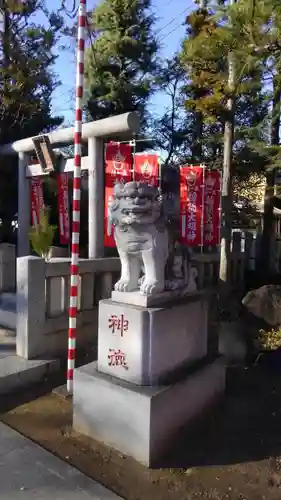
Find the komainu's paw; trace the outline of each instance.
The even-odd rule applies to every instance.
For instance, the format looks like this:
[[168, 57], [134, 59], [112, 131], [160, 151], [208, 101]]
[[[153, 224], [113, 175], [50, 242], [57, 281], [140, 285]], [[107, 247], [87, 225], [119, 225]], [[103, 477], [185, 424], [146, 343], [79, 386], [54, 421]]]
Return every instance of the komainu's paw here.
[[144, 280], [140, 288], [140, 293], [147, 296], [152, 295], [163, 292], [164, 287], [160, 285], [157, 281], [154, 281]]
[[114, 287], [115, 291], [124, 292], [129, 292], [135, 290], [135, 288], [130, 282], [130, 280], [128, 280], [120, 279], [115, 285]]
[[140, 287], [141, 287], [145, 279], [145, 275], [144, 275], [140, 277], [138, 281], [139, 288]]

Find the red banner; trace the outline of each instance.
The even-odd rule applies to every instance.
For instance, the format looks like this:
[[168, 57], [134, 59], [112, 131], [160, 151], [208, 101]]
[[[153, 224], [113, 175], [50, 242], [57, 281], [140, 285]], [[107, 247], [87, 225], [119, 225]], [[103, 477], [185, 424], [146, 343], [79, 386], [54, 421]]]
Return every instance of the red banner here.
[[154, 154], [148, 154], [144, 153], [142, 154], [136, 154], [134, 157], [134, 179], [137, 181], [144, 181], [154, 186], [158, 186], [159, 182], [159, 166], [158, 155]]
[[219, 171], [215, 170], [211, 171], [205, 171], [204, 194], [204, 237], [203, 244], [205, 245], [214, 246], [220, 244], [220, 193], [221, 175]]
[[106, 150], [106, 164], [105, 169], [106, 177], [106, 181], [105, 183], [106, 187], [113, 187], [117, 181], [122, 182], [127, 182], [131, 179], [132, 161], [132, 147], [128, 144], [108, 143]]
[[58, 174], [57, 180], [58, 184], [58, 203], [59, 225], [59, 229], [60, 243], [67, 246], [70, 242], [70, 235], [69, 212], [69, 205], [68, 182], [68, 177], [67, 173]]
[[31, 180], [31, 217], [32, 225], [33, 227], [37, 227], [39, 223], [40, 219], [40, 214], [44, 208], [43, 188], [42, 181], [40, 177], [32, 177]]
[[201, 167], [185, 166], [180, 169], [180, 209], [181, 231], [181, 238], [182, 242], [190, 246], [196, 246], [201, 245], [202, 239], [202, 215], [203, 193], [203, 168]]
[[114, 233], [114, 229], [111, 224], [109, 218], [109, 204], [112, 197], [114, 184], [117, 182], [129, 182], [131, 179], [132, 168], [133, 164], [132, 157], [132, 150], [131, 145], [127, 144], [109, 143], [106, 149], [105, 179], [105, 197], [104, 236], [104, 243], [105, 247], [115, 247]]

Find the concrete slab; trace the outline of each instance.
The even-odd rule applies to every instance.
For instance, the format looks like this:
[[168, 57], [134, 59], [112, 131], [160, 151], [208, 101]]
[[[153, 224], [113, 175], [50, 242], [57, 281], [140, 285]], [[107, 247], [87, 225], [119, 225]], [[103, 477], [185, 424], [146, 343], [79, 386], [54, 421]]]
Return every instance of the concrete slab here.
[[7, 328], [14, 329], [16, 328], [16, 294], [14, 293], [2, 293], [0, 296], [0, 325]]
[[12, 356], [16, 355], [15, 354], [15, 349], [13, 345], [7, 346], [8, 345], [2, 346], [0, 343], [0, 359]]
[[21, 500], [48, 500], [52, 499], [59, 500], [82, 500], [86, 499], [99, 500], [122, 500], [122, 499], [98, 483], [92, 480], [77, 470], [0, 422], [0, 499]]
[[0, 325], [0, 343], [4, 342], [7, 340], [11, 341], [9, 340], [13, 339], [15, 346], [16, 344], [16, 330], [14, 329], [10, 329], [6, 327], [1, 327]]
[[154, 387], [138, 386], [97, 371], [97, 363], [91, 363], [75, 370], [74, 374], [73, 415], [73, 426], [76, 431], [105, 443], [121, 452], [132, 456], [138, 461], [149, 467], [161, 467], [161, 459], [182, 427], [200, 417], [216, 400], [225, 390], [225, 368], [223, 359], [219, 358], [211, 363], [201, 367], [174, 384], [166, 386]]
[[0, 328], [0, 359], [8, 356], [12, 356], [16, 354], [16, 331], [5, 328]]
[[9, 355], [10, 351], [4, 350], [0, 356], [0, 395], [6, 394], [11, 391], [14, 391], [33, 383], [39, 382], [50, 373], [60, 370], [60, 362], [57, 360], [27, 360], [14, 354]]
[[0, 307], [4, 306], [2, 307], [4, 308], [12, 311], [16, 311], [16, 307], [17, 299], [16, 293], [8, 293], [4, 292], [0, 294]]
[[12, 329], [5, 328], [0, 326], [0, 349], [1, 351], [7, 349], [5, 348], [12, 349], [16, 352], [16, 331]]
[[7, 328], [14, 329], [16, 328], [16, 319], [17, 317], [16, 312], [7, 310], [4, 310], [0, 308], [0, 325], [1, 325]]

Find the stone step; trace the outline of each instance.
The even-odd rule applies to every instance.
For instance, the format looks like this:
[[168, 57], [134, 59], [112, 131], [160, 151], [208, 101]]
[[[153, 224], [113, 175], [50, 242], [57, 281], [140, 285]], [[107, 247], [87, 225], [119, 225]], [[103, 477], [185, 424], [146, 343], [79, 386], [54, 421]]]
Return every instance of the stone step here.
[[4, 292], [0, 294], [0, 307], [7, 309], [7, 310], [16, 311], [16, 302], [17, 296], [16, 298], [16, 293], [10, 293]]
[[7, 349], [0, 351], [0, 396], [13, 391], [16, 391], [24, 387], [27, 387], [31, 384], [39, 382], [51, 373], [59, 372], [60, 368], [60, 364], [59, 360], [27, 360], [16, 355], [12, 350]]
[[16, 353], [16, 331], [14, 330], [9, 330], [5, 328], [0, 327], [0, 359], [8, 356], [15, 355]]
[[56, 360], [27, 360], [16, 355], [16, 330], [0, 327], [0, 396], [8, 393], [11, 391], [16, 391], [31, 384], [41, 381], [49, 374], [60, 370], [60, 362]]
[[4, 327], [13, 330], [17, 329], [16, 328], [16, 293], [2, 293], [0, 296], [0, 325]]
[[9, 329], [0, 325], [0, 345], [6, 345], [6, 344], [10, 345], [11, 344], [16, 345], [16, 330], [14, 329]]

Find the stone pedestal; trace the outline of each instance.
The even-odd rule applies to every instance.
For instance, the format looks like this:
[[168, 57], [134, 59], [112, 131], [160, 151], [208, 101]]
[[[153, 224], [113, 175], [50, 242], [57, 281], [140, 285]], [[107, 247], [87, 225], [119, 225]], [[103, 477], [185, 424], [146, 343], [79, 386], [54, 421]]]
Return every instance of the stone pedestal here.
[[207, 356], [207, 301], [203, 297], [200, 301], [195, 296], [184, 300], [181, 304], [165, 307], [143, 308], [115, 302], [111, 300], [102, 300], [99, 304], [98, 371], [108, 374], [139, 385], [154, 385], [166, 381], [169, 375], [183, 366], [189, 365]]
[[143, 307], [117, 302], [118, 298], [101, 301], [99, 309], [99, 331], [98, 362], [89, 364], [75, 370], [73, 399], [74, 407], [73, 425], [75, 430], [105, 443], [149, 466], [161, 465], [161, 457], [166, 451], [179, 429], [200, 416], [217, 398], [224, 391], [225, 381], [225, 368], [222, 358], [209, 360], [207, 350], [207, 301], [203, 294], [194, 294], [177, 303], [173, 301], [154, 307]]

